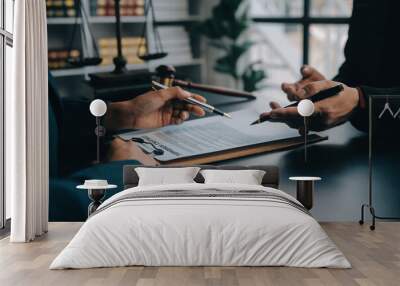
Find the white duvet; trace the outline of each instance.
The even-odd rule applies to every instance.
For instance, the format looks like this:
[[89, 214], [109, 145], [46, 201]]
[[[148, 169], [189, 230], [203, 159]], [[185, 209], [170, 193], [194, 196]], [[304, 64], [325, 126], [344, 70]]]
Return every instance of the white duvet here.
[[181, 184], [163, 186], [137, 187], [126, 190], [110, 198], [101, 205], [98, 213], [88, 219], [68, 245], [51, 264], [50, 269], [108, 267], [136, 265], [153, 266], [279, 266], [349, 268], [350, 264], [316, 221], [311, 216], [288, 204], [254, 198], [221, 198], [205, 197], [167, 198], [156, 198], [115, 202], [122, 197], [135, 192], [179, 190], [204, 191], [211, 189], [219, 191], [248, 191], [253, 190], [264, 191], [288, 198], [292, 201], [298, 203], [295, 199], [279, 190], [258, 186], [222, 184]]

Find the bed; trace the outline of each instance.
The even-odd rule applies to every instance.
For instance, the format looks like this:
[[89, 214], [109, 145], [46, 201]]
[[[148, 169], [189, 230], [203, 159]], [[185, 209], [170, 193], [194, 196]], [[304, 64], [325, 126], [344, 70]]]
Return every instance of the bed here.
[[195, 178], [195, 183], [145, 186], [138, 186], [139, 178], [135, 170], [136, 166], [124, 166], [124, 190], [105, 201], [99, 208], [84, 224], [72, 240], [50, 265], [50, 269], [91, 268], [98, 267], [114, 267], [139, 265], [148, 266], [272, 266], [350, 268], [350, 264], [343, 254], [330, 239], [318, 223], [300, 203], [289, 195], [279, 190], [279, 172], [276, 166], [198, 166], [203, 170], [207, 169], [240, 170], [265, 170], [261, 185], [216, 184], [204, 184], [204, 179], [200, 173]]

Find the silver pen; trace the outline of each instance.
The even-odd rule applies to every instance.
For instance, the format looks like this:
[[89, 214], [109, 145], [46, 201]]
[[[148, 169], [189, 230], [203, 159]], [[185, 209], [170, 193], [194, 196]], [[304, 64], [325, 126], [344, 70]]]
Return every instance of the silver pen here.
[[[188, 98], [184, 100], [184, 101], [191, 104], [199, 106], [212, 113], [218, 114], [219, 115], [224, 116], [228, 118], [232, 118], [231, 115], [220, 110], [211, 105], [201, 102], [191, 97]], [[158, 82], [154, 81], [152, 81], [152, 85], [154, 89], [159, 90], [163, 89], [167, 89], [168, 87]]]

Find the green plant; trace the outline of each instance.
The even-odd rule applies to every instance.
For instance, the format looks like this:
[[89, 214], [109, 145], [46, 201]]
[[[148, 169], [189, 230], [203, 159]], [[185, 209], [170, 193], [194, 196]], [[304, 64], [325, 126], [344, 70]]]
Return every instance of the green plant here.
[[199, 29], [201, 33], [210, 39], [210, 44], [217, 49], [224, 51], [224, 55], [216, 60], [214, 69], [218, 72], [230, 75], [234, 80], [238, 88], [241, 82], [243, 89], [250, 92], [260, 89], [260, 84], [267, 76], [264, 70], [257, 69], [258, 63], [250, 63], [244, 67], [243, 71], [240, 71], [238, 63], [241, 57], [244, 56], [255, 43], [251, 41], [243, 41], [242, 36], [247, 32], [251, 25], [251, 19], [249, 16], [249, 6], [247, 0], [221, 0], [212, 10], [212, 16], [199, 25]]
[[243, 89], [250, 92], [258, 90], [264, 87], [259, 84], [268, 77], [264, 69], [256, 69], [256, 66], [260, 63], [253, 63], [249, 65], [248, 65], [242, 75]]

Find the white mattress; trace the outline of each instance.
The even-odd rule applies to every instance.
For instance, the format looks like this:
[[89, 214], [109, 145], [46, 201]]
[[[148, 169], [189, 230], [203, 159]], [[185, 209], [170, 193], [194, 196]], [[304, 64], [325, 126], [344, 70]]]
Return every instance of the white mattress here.
[[351, 268], [350, 264], [341, 252], [330, 239], [314, 218], [294, 206], [277, 201], [254, 198], [239, 198], [231, 197], [221, 198], [211, 197], [157, 198], [117, 201], [123, 197], [137, 192], [179, 190], [201, 191], [205, 192], [211, 189], [221, 191], [240, 191], [253, 190], [269, 192], [289, 199], [293, 202], [299, 204], [295, 199], [279, 190], [260, 186], [221, 184], [184, 184], [176, 185], [141, 187], [132, 188], [115, 195], [103, 203], [98, 213], [88, 219], [68, 245], [51, 264], [50, 269], [108, 267], [136, 265], [155, 266], [277, 266]]

